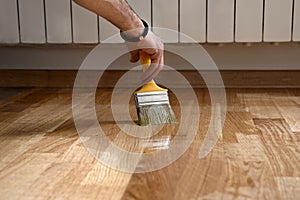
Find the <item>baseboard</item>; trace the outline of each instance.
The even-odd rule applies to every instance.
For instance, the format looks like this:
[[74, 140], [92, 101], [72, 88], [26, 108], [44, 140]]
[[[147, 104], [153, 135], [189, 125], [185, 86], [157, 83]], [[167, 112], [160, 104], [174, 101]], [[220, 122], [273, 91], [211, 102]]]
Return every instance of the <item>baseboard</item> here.
[[[300, 88], [300, 70], [278, 70], [274, 71], [266, 70], [224, 70], [220, 71], [224, 84], [226, 88]], [[74, 81], [78, 70], [0, 70], [0, 87], [73, 87]], [[119, 79], [126, 71], [124, 70], [109, 70], [104, 72], [98, 84], [102, 87], [113, 87]], [[183, 70], [178, 71], [187, 79], [194, 88], [205, 88], [206, 85], [200, 74], [197, 71]], [[93, 75], [93, 71], [85, 71], [87, 80], [92, 73]], [[167, 76], [168, 71], [161, 72], [161, 76]]]

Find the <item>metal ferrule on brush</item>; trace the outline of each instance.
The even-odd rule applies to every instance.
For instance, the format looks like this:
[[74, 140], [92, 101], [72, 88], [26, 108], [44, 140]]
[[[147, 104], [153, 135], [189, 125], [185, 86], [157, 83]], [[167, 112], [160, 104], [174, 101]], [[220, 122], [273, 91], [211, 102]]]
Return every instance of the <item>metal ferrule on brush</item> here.
[[[160, 87], [152, 80], [142, 86], [139, 90], [134, 93], [134, 96], [138, 115], [139, 125], [143, 126], [150, 125], [154, 125], [169, 124], [176, 123], [176, 118], [170, 106], [168, 94], [166, 89]], [[140, 51], [140, 60], [143, 67], [143, 72], [149, 67], [151, 63], [151, 58], [146, 54]]]
[[143, 106], [152, 105], [162, 105], [166, 104], [169, 105], [169, 100], [167, 91], [157, 91], [153, 92], [148, 92], [136, 93], [134, 94], [135, 98], [136, 106], [138, 108]]

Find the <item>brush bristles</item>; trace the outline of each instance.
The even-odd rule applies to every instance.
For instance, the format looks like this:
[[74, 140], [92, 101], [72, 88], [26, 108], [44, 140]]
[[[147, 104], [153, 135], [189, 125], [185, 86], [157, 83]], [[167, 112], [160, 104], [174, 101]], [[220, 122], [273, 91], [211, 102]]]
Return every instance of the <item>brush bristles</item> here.
[[150, 105], [138, 107], [137, 110], [138, 115], [139, 123], [141, 126], [152, 125], [171, 124], [177, 123], [176, 122], [176, 118], [169, 104], [163, 104], [161, 105]]

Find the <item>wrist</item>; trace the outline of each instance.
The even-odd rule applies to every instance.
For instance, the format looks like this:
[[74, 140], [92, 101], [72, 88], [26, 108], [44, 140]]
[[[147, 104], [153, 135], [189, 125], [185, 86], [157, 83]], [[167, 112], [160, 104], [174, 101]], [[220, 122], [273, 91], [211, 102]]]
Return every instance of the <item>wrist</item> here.
[[135, 20], [135, 22], [128, 24], [127, 28], [126, 28], [123, 30], [122, 31], [126, 33], [129, 37], [137, 37], [143, 33], [145, 26], [143, 21], [142, 20], [142, 19], [137, 18], [137, 20]]
[[120, 34], [122, 38], [126, 41], [131, 42], [136, 42], [140, 41], [144, 39], [148, 33], [149, 29], [147, 22], [141, 19], [140, 21], [142, 25], [139, 25], [139, 27], [135, 27], [134, 29], [122, 31], [123, 30], [120, 30]]

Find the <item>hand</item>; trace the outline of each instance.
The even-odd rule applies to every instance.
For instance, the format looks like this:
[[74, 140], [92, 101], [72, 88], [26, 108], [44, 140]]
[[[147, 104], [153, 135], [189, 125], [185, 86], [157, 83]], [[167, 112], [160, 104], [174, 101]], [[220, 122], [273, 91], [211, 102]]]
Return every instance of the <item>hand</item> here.
[[162, 69], [164, 65], [164, 54], [163, 56], [164, 49], [164, 45], [158, 36], [156, 36], [152, 31], [151, 33], [150, 29], [146, 37], [142, 40], [138, 42], [128, 42], [126, 43], [131, 55], [131, 57], [130, 61], [133, 62], [137, 62], [139, 59], [139, 51], [142, 51], [148, 54], [151, 60], [151, 64], [149, 68], [145, 71], [141, 77], [142, 81], [143, 85], [144, 84], [150, 81], [155, 78]]

